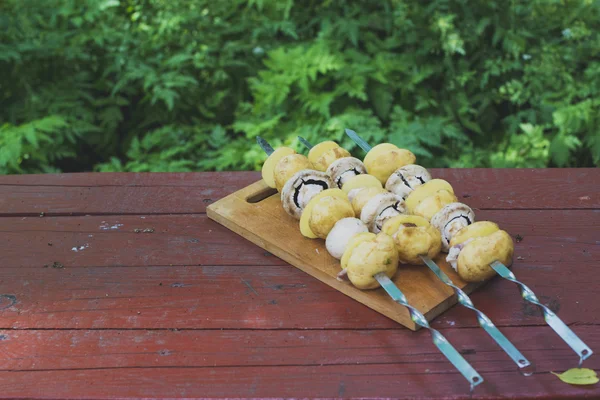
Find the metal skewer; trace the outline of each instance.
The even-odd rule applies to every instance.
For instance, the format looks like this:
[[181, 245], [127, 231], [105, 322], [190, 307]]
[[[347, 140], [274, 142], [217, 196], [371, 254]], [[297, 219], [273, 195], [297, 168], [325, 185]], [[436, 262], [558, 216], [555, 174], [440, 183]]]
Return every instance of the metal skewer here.
[[[393, 301], [408, 308], [411, 319], [414, 323], [429, 330], [433, 338], [433, 342], [440, 351], [453, 365], [470, 383], [470, 390], [473, 391], [474, 387], [482, 383], [483, 379], [479, 374], [464, 358], [448, 341], [440, 332], [430, 326], [424, 315], [419, 311], [408, 303], [407, 299], [397, 286], [383, 273], [377, 273], [374, 277], [380, 284], [385, 291], [389, 294]], [[274, 150], [263, 138], [257, 136], [257, 141], [260, 146], [267, 154], [271, 154]], [[309, 142], [299, 137], [300, 140], [304, 145], [312, 147]]]
[[[494, 261], [490, 265], [501, 277], [515, 283], [519, 286], [523, 299], [536, 305], [542, 309], [546, 323], [580, 356], [579, 365], [593, 353], [591, 349], [552, 311], [540, 302], [531, 289], [516, 279], [515, 275], [503, 264], [498, 261]], [[429, 257], [422, 257], [428, 267], [445, 283], [453, 288], [458, 297], [458, 302], [462, 305], [473, 310], [477, 313], [477, 317], [479, 324], [504, 350], [520, 368], [528, 366], [529, 363], [514, 346], [493, 324], [486, 316], [474, 307], [472, 302], [466, 294], [452, 283], [449, 279]], [[346, 128], [345, 132], [358, 146], [366, 152], [371, 151], [371, 146], [352, 130]], [[436, 268], [441, 274], [436, 273]]]

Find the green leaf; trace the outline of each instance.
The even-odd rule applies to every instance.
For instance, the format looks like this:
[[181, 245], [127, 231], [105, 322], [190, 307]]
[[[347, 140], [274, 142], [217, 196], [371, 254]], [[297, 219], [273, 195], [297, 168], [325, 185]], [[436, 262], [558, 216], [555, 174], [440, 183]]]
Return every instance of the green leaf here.
[[372, 104], [377, 115], [382, 119], [387, 119], [390, 113], [393, 102], [393, 94], [389, 85], [385, 85], [376, 81], [372, 81], [369, 85], [368, 90], [369, 99]]
[[568, 370], [561, 374], [556, 373], [551, 371], [552, 374], [557, 376], [562, 381], [569, 384], [578, 385], [590, 385], [598, 383], [600, 380], [597, 376], [596, 372], [590, 369], [584, 368], [573, 368]]

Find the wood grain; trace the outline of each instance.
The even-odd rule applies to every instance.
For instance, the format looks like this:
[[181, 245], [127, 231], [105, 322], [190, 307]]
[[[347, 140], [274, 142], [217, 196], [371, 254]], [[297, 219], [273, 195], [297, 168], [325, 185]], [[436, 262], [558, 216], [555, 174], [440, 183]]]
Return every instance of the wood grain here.
[[[0, 337], [0, 398], [249, 397], [319, 397], [470, 398], [465, 381], [433, 346], [427, 331], [411, 332], [207, 219], [205, 206], [260, 179], [257, 172], [236, 173], [150, 174], [77, 174], [0, 177]], [[462, 200], [475, 207], [478, 218], [496, 221], [514, 237], [521, 236], [512, 270], [597, 353], [599, 348], [600, 302], [596, 301], [600, 278], [597, 266], [600, 256], [600, 169], [546, 170], [433, 170], [434, 175], [450, 180]], [[473, 398], [600, 398], [598, 386], [576, 387], [562, 383], [548, 371], [562, 371], [577, 364], [574, 354], [543, 321], [538, 310], [522, 301], [515, 285], [496, 277], [470, 297], [537, 366], [538, 372], [531, 378], [520, 377], [511, 361], [477, 325], [473, 313], [462, 307], [453, 307], [433, 322], [487, 380], [477, 389]], [[596, 353], [583, 366], [600, 370]], [[51, 267], [55, 260], [64, 268]]]
[[[223, 173], [139, 173], [133, 174], [121, 173], [0, 176], [0, 215], [39, 215], [42, 211], [47, 215], [63, 215], [184, 214], [205, 212], [207, 205], [260, 179], [259, 172], [227, 172]], [[483, 209], [600, 209], [600, 175], [596, 169], [523, 169], [503, 170], [481, 169], [431, 169], [432, 175], [448, 180], [453, 186], [458, 197], [473, 207]]]

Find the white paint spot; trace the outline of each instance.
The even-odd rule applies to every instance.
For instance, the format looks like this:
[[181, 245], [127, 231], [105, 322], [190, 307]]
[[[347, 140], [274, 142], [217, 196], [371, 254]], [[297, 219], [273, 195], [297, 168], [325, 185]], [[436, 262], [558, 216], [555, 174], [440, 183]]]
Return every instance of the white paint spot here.
[[89, 234], [88, 237], [90, 237], [90, 238], [94, 236], [91, 234]]
[[455, 321], [448, 321], [448, 324], [451, 326], [455, 326]]
[[117, 230], [124, 225], [119, 223], [112, 225], [108, 224], [103, 221], [103, 222], [99, 227], [99, 229], [104, 230]]
[[139, 217], [142, 219], [143, 219], [147, 218], [144, 216]]
[[78, 247], [77, 246], [72, 248], [71, 250], [75, 252], [77, 252], [85, 250], [87, 248], [89, 248], [89, 243], [88, 245], [87, 243], [83, 245]]
[[319, 250], [317, 247], [315, 250], [317, 254], [320, 254]]

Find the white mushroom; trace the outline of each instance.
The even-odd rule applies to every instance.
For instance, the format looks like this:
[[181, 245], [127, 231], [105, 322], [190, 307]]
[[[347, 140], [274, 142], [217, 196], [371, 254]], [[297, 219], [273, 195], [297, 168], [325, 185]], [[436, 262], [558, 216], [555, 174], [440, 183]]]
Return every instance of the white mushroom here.
[[472, 241], [475, 239], [473, 238], [472, 238], [462, 243], [460, 243], [449, 248], [448, 254], [446, 258], [446, 260], [451, 266], [454, 270], [458, 272], [458, 266], [457, 264], [460, 253], [463, 248]]
[[419, 165], [411, 164], [397, 169], [388, 179], [385, 186], [386, 190], [398, 195], [405, 200], [412, 190], [430, 180], [431, 180], [431, 175], [425, 168]]
[[330, 177], [325, 173], [314, 170], [306, 169], [297, 173], [288, 180], [282, 190], [281, 195], [282, 204], [285, 211], [296, 219], [300, 219], [302, 212], [310, 200], [316, 195], [322, 191], [333, 187], [333, 183]]
[[327, 236], [326, 241], [326, 248], [331, 255], [337, 259], [340, 259], [344, 253], [351, 238], [356, 234], [369, 231], [366, 224], [359, 219], [355, 218], [343, 218], [337, 222]]
[[475, 215], [473, 210], [465, 204], [457, 202], [454, 202], [446, 205], [432, 217], [431, 224], [437, 228], [440, 232], [442, 237], [442, 251], [448, 252], [449, 248], [449, 244], [453, 236], [454, 235], [463, 228], [471, 224], [475, 221]]
[[340, 188], [342, 187], [344, 183], [354, 176], [366, 173], [366, 169], [362, 161], [353, 157], [343, 157], [330, 164], [326, 171], [336, 185]]
[[385, 221], [395, 216], [405, 213], [405, 205], [403, 199], [399, 196], [389, 192], [385, 192], [376, 195], [367, 202], [361, 211], [360, 218], [368, 227], [371, 232], [376, 233], [380, 232]]

